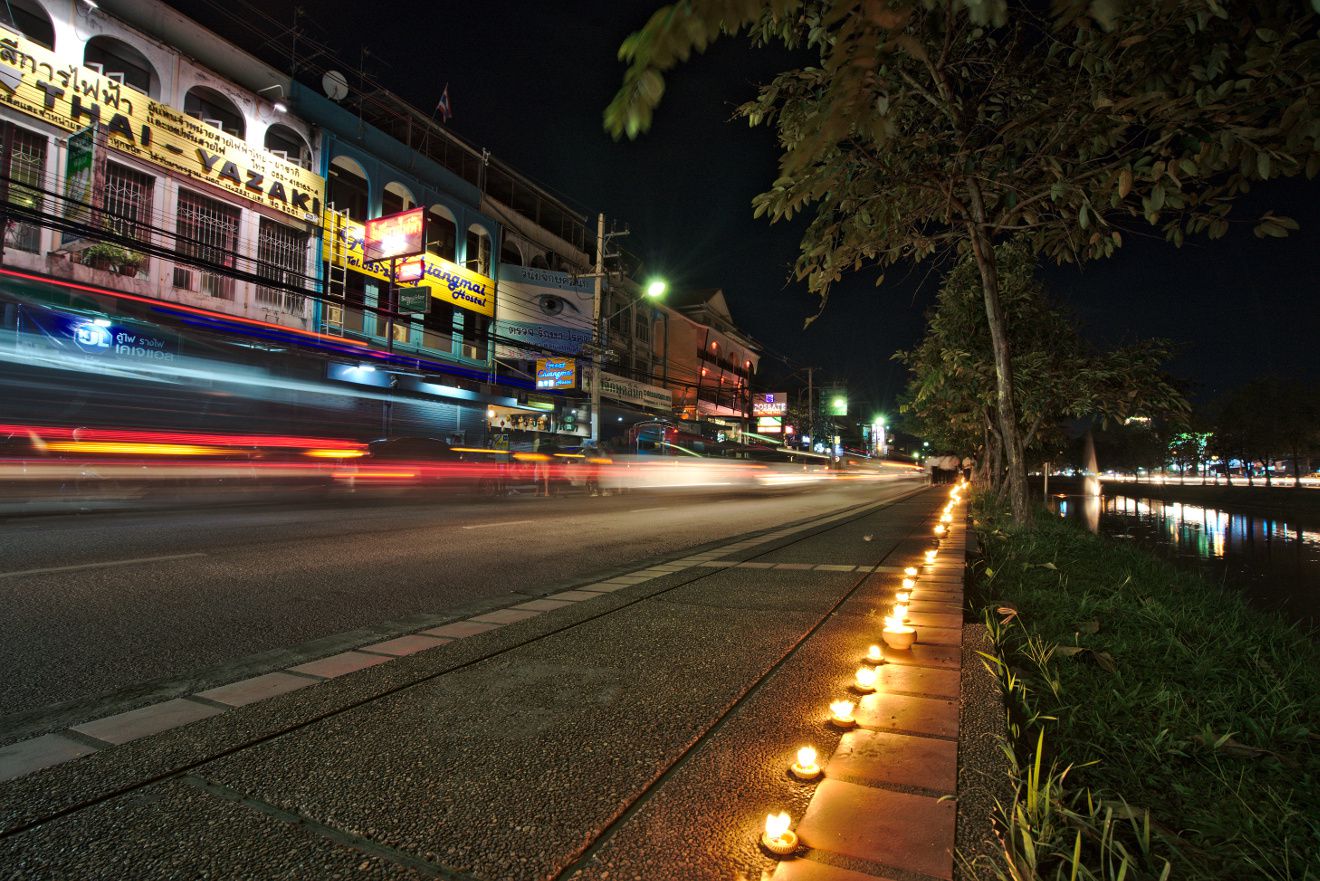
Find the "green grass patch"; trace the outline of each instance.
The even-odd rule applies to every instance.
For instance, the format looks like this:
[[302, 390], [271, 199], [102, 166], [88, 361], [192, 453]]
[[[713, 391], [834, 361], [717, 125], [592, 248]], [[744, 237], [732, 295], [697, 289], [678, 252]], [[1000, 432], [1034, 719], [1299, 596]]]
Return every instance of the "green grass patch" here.
[[1006, 686], [1009, 708], [1009, 748], [1016, 767], [1017, 801], [1004, 807], [1008, 878], [1320, 879], [1320, 647], [1281, 618], [1249, 608], [1240, 595], [1150, 555], [1041, 514], [1031, 530], [1013, 530], [998, 512], [982, 506], [977, 511], [982, 554], [971, 602], [984, 609], [1000, 657], [988, 659]]

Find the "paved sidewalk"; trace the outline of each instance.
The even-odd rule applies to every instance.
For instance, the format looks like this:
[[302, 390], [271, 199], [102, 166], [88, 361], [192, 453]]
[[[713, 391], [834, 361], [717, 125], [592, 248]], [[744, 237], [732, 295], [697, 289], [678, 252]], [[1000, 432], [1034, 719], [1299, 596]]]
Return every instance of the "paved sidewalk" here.
[[[475, 879], [762, 878], [914, 881], [952, 878], [963, 531], [960, 509], [933, 566], [920, 563], [945, 494], [934, 489], [858, 517], [852, 512], [777, 530], [544, 597], [160, 705], [78, 726], [54, 745], [0, 758], [24, 774], [0, 785], [0, 877], [161, 878], [429, 877]], [[921, 568], [908, 616], [919, 637], [909, 652], [887, 650], [874, 695], [851, 689], [908, 565]], [[766, 812], [788, 810], [801, 841], [795, 855], [781, 861], [758, 844]], [[824, 779], [801, 783], [786, 772], [798, 745], [813, 744], [822, 756]], [[830, 701], [857, 700], [857, 727], [843, 732], [828, 723]]]

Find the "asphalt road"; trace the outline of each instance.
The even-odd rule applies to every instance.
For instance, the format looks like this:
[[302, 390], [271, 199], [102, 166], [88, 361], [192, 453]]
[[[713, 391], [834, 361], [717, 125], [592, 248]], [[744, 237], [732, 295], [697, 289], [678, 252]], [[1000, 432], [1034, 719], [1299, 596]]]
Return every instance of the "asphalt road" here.
[[339, 500], [260, 507], [42, 517], [0, 520], [0, 597], [6, 639], [0, 641], [0, 743], [320, 656], [439, 621], [516, 603], [718, 540], [901, 494], [913, 488], [911, 481], [825, 485], [782, 494], [632, 494], [602, 498], [418, 499]]

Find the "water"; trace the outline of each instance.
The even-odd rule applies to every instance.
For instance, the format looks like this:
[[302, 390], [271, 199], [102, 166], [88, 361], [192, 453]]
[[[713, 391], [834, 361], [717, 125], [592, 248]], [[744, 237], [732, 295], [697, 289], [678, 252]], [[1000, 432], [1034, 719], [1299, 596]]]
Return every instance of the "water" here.
[[1048, 500], [1051, 510], [1065, 518], [1076, 520], [1095, 532], [1134, 541], [1180, 564], [1198, 569], [1210, 579], [1239, 587], [1256, 607], [1278, 610], [1307, 629], [1320, 628], [1320, 529], [1287, 520], [1163, 500], [1116, 495], [1108, 496], [1053, 496]]

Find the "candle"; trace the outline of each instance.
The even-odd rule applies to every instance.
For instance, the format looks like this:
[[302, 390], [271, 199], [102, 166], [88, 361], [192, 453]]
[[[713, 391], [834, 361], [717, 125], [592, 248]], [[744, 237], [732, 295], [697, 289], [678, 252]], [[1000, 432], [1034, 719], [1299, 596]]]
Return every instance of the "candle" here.
[[896, 600], [900, 603], [908, 603], [910, 596], [910, 591], [904, 590], [900, 590], [896, 592]]
[[867, 660], [873, 663], [882, 663], [884, 659], [881, 648], [879, 645], [874, 644], [868, 647]]
[[915, 588], [915, 579], [905, 577], [901, 583], [902, 590], [910, 591]]
[[951, 514], [945, 513], [940, 518], [941, 523], [951, 523], [953, 519]]
[[785, 811], [777, 814], [768, 814], [766, 818], [765, 829], [761, 840], [763, 845], [771, 852], [778, 855], [786, 855], [791, 853], [796, 849], [798, 840], [796, 834], [790, 830], [791, 818]]
[[877, 677], [876, 670], [872, 667], [863, 666], [858, 669], [855, 674], [855, 686], [857, 690], [868, 693], [874, 691]]
[[905, 603], [900, 602], [895, 604], [893, 608], [893, 616], [897, 621], [901, 623], [905, 621], [908, 609]]
[[831, 722], [840, 727], [850, 727], [855, 724], [854, 712], [855, 708], [855, 702], [847, 700], [841, 700], [830, 703], [831, 717]]
[[937, 550], [933, 549], [929, 549], [924, 552], [925, 556], [925, 561], [927, 565], [933, 564], [935, 562], [937, 555]]
[[790, 767], [790, 771], [794, 776], [804, 780], [810, 780], [817, 777], [822, 773], [817, 761], [817, 752], [812, 746], [803, 746], [797, 752], [796, 760]]
[[937, 536], [942, 536], [945, 532], [945, 527], [943, 523], [939, 523], [934, 528], [934, 534]]
[[908, 578], [915, 578], [918, 574], [918, 569], [913, 566], [909, 566], [904, 569], [904, 575]]

